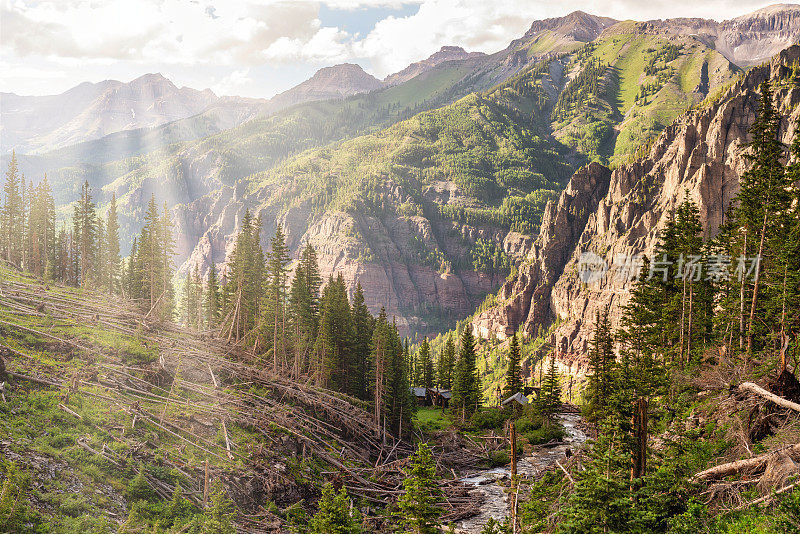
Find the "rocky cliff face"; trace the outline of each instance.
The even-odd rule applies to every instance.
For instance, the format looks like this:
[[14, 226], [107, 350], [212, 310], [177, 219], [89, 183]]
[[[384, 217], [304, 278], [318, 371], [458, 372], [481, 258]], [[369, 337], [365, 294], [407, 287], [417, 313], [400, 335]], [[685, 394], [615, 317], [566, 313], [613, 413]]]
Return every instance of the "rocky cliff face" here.
[[694, 36], [715, 49], [732, 62], [742, 67], [754, 65], [767, 60], [782, 50], [800, 41], [800, 4], [776, 4], [739, 17], [719, 23], [713, 20], [680, 18], [663, 20], [648, 21], [644, 26], [655, 32], [668, 32]]
[[[739, 191], [739, 177], [746, 168], [742, 146], [748, 139], [748, 131], [757, 114], [760, 82], [770, 79], [774, 85], [777, 105], [785, 119], [782, 129], [783, 141], [789, 142], [800, 114], [800, 88], [786, 81], [790, 66], [800, 60], [800, 47], [793, 46], [772, 59], [768, 64], [752, 69], [724, 92], [719, 99], [700, 110], [684, 114], [662, 133], [645, 159], [612, 171], [595, 164], [577, 171], [556, 205], [549, 206], [538, 238], [516, 277], [502, 287], [499, 305], [476, 316], [472, 326], [479, 335], [504, 337], [520, 327], [529, 335], [558, 321], [559, 325], [550, 339], [560, 363], [574, 374], [585, 374], [595, 314], [608, 307], [613, 327], [618, 325], [622, 309], [629, 297], [630, 281], [614, 272], [615, 259], [641, 254], [651, 255], [669, 213], [687, 195], [698, 205], [707, 238], [717, 234], [727, 208]], [[586, 283], [578, 276], [578, 266], [583, 253], [594, 253], [612, 269], [597, 281]]]

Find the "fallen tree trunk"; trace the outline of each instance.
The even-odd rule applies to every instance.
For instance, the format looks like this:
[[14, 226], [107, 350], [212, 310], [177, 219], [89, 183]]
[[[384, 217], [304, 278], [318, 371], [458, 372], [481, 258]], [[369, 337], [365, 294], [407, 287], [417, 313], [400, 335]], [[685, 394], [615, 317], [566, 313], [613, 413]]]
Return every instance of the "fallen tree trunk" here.
[[739, 389], [753, 393], [766, 399], [776, 404], [785, 408], [800, 412], [800, 404], [787, 400], [772, 393], [751, 382], [745, 382], [740, 385]]
[[704, 481], [722, 478], [745, 471], [756, 472], [765, 469], [770, 458], [779, 453], [784, 453], [791, 456], [800, 454], [800, 444], [796, 444], [775, 451], [751, 458], [723, 464], [707, 469], [696, 474], [692, 477], [692, 481]]

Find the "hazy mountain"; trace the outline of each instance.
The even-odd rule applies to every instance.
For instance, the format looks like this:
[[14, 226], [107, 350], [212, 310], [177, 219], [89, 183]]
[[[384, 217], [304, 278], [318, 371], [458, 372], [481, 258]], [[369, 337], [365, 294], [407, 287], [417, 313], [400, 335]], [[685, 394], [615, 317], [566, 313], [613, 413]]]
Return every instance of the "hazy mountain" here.
[[180, 89], [160, 74], [147, 74], [127, 83], [116, 81], [106, 81], [94, 84], [84, 83], [59, 95], [43, 96], [20, 96], [10, 93], [2, 93], [2, 124], [0, 144], [4, 152], [14, 149], [20, 152], [34, 152], [54, 149], [107, 135], [115, 132], [156, 126], [202, 112], [212, 105], [222, 102], [210, 89], [200, 91], [184, 87]]
[[[59, 202], [71, 202], [79, 183], [88, 178], [102, 205], [114, 191], [120, 203], [123, 241], [127, 242], [138, 227], [141, 211], [151, 193], [177, 207], [178, 261], [183, 267], [223, 262], [245, 209], [263, 216], [265, 244], [277, 223], [287, 231], [292, 248], [307, 240], [319, 245], [324, 274], [342, 271], [351, 287], [360, 281], [373, 311], [384, 305], [403, 325], [423, 329], [462, 317], [502, 280], [506, 268], [527, 252], [546, 203], [563, 186], [569, 171], [588, 161], [621, 165], [643, 156], [653, 140], [680, 115], [730, 84], [740, 70], [716, 48], [726, 23], [688, 19], [643, 22], [621, 21], [579, 13], [533, 23], [528, 32], [501, 51], [487, 56], [448, 49], [435, 60], [410, 66], [403, 76], [420, 73], [388, 88], [353, 65], [329, 68], [260, 108], [260, 116], [223, 132], [142, 153], [142, 157], [78, 164], [80, 153], [70, 149], [21, 162], [27, 173], [34, 165], [38, 175], [47, 170]], [[795, 31], [795, 10], [778, 8], [735, 20], [749, 20], [750, 44], [766, 49]], [[328, 94], [333, 99], [302, 103], [273, 113], [271, 105]], [[564, 168], [548, 168], [540, 158], [543, 153]], [[181, 126], [175, 136], [192, 129]]]
[[273, 97], [270, 101], [270, 105], [286, 106], [309, 101], [335, 99], [372, 91], [383, 86], [382, 82], [364, 71], [359, 65], [347, 63], [319, 69], [311, 78], [292, 88]]
[[443, 46], [441, 49], [424, 60], [413, 63], [399, 72], [389, 75], [383, 80], [386, 85], [396, 85], [409, 80], [445, 62], [450, 61], [461, 60], [485, 56], [483, 52], [466, 52], [463, 48], [456, 46]]

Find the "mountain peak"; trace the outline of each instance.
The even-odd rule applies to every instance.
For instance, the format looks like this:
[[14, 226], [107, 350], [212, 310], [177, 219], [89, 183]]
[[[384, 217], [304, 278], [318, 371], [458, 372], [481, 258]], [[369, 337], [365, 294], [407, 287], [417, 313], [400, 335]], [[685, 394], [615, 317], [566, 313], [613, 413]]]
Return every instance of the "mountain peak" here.
[[597, 38], [604, 29], [614, 24], [619, 21], [611, 18], [593, 15], [578, 10], [561, 17], [550, 18], [542, 20], [534, 21], [524, 38], [528, 38], [547, 30], [553, 31], [555, 33], [572, 38], [577, 41], [587, 42]]
[[485, 56], [484, 52], [467, 52], [463, 47], [450, 45], [451, 46], [442, 46], [439, 50], [423, 60], [411, 64], [402, 70], [386, 77], [383, 81], [388, 85], [394, 85], [402, 83], [415, 77], [447, 61], [453, 61]]
[[272, 98], [273, 103], [278, 103], [286, 105], [302, 101], [334, 99], [372, 91], [384, 86], [382, 82], [363, 70], [362, 66], [352, 63], [344, 63], [319, 69], [312, 77], [296, 86]]
[[756, 17], [761, 16], [768, 16], [789, 11], [797, 12], [800, 11], [800, 4], [789, 4], [781, 3], [779, 4], [773, 4], [754, 11], [736, 18], [733, 20], [739, 19]]

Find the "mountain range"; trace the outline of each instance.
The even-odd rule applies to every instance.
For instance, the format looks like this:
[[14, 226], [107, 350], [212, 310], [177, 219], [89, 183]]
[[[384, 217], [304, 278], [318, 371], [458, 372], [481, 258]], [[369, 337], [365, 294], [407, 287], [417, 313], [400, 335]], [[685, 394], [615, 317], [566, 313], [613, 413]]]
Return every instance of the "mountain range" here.
[[[793, 5], [777, 5], [724, 22], [698, 19], [623, 21], [581, 13], [533, 22], [529, 30], [498, 53], [481, 54], [450, 46], [379, 81], [354, 64], [328, 67], [294, 88], [269, 100], [218, 97], [213, 92], [178, 88], [159, 75], [148, 75], [128, 83], [83, 84], [54, 98], [2, 94], [2, 147], [16, 149], [22, 170], [34, 180], [47, 173], [64, 216], [84, 179], [89, 181], [101, 206], [115, 194], [119, 203], [123, 249], [127, 250], [151, 193], [174, 208], [178, 239], [177, 260], [183, 271], [197, 264], [205, 272], [211, 264], [222, 265], [246, 210], [262, 217], [265, 246], [278, 223], [286, 231], [292, 252], [308, 241], [318, 249], [323, 276], [340, 271], [351, 289], [360, 282], [373, 313], [383, 305], [406, 332], [440, 330], [480, 309], [472, 321], [477, 332], [501, 337], [520, 326], [532, 332], [560, 323], [552, 340], [565, 355], [583, 352], [593, 307], [625, 293], [626, 287], [588, 291], [568, 276], [588, 242], [605, 257], [614, 252], [651, 250], [664, 214], [684, 189], [700, 202], [708, 220], [716, 222], [737, 190], [730, 180], [743, 163], [733, 143], [744, 140], [749, 114], [725, 108], [725, 103], [790, 59], [789, 55], [751, 69], [800, 39], [800, 9]], [[719, 161], [700, 161], [694, 146], [717, 146]], [[486, 296], [500, 287], [500, 294], [481, 305]], [[568, 366], [579, 360], [563, 357]]]

